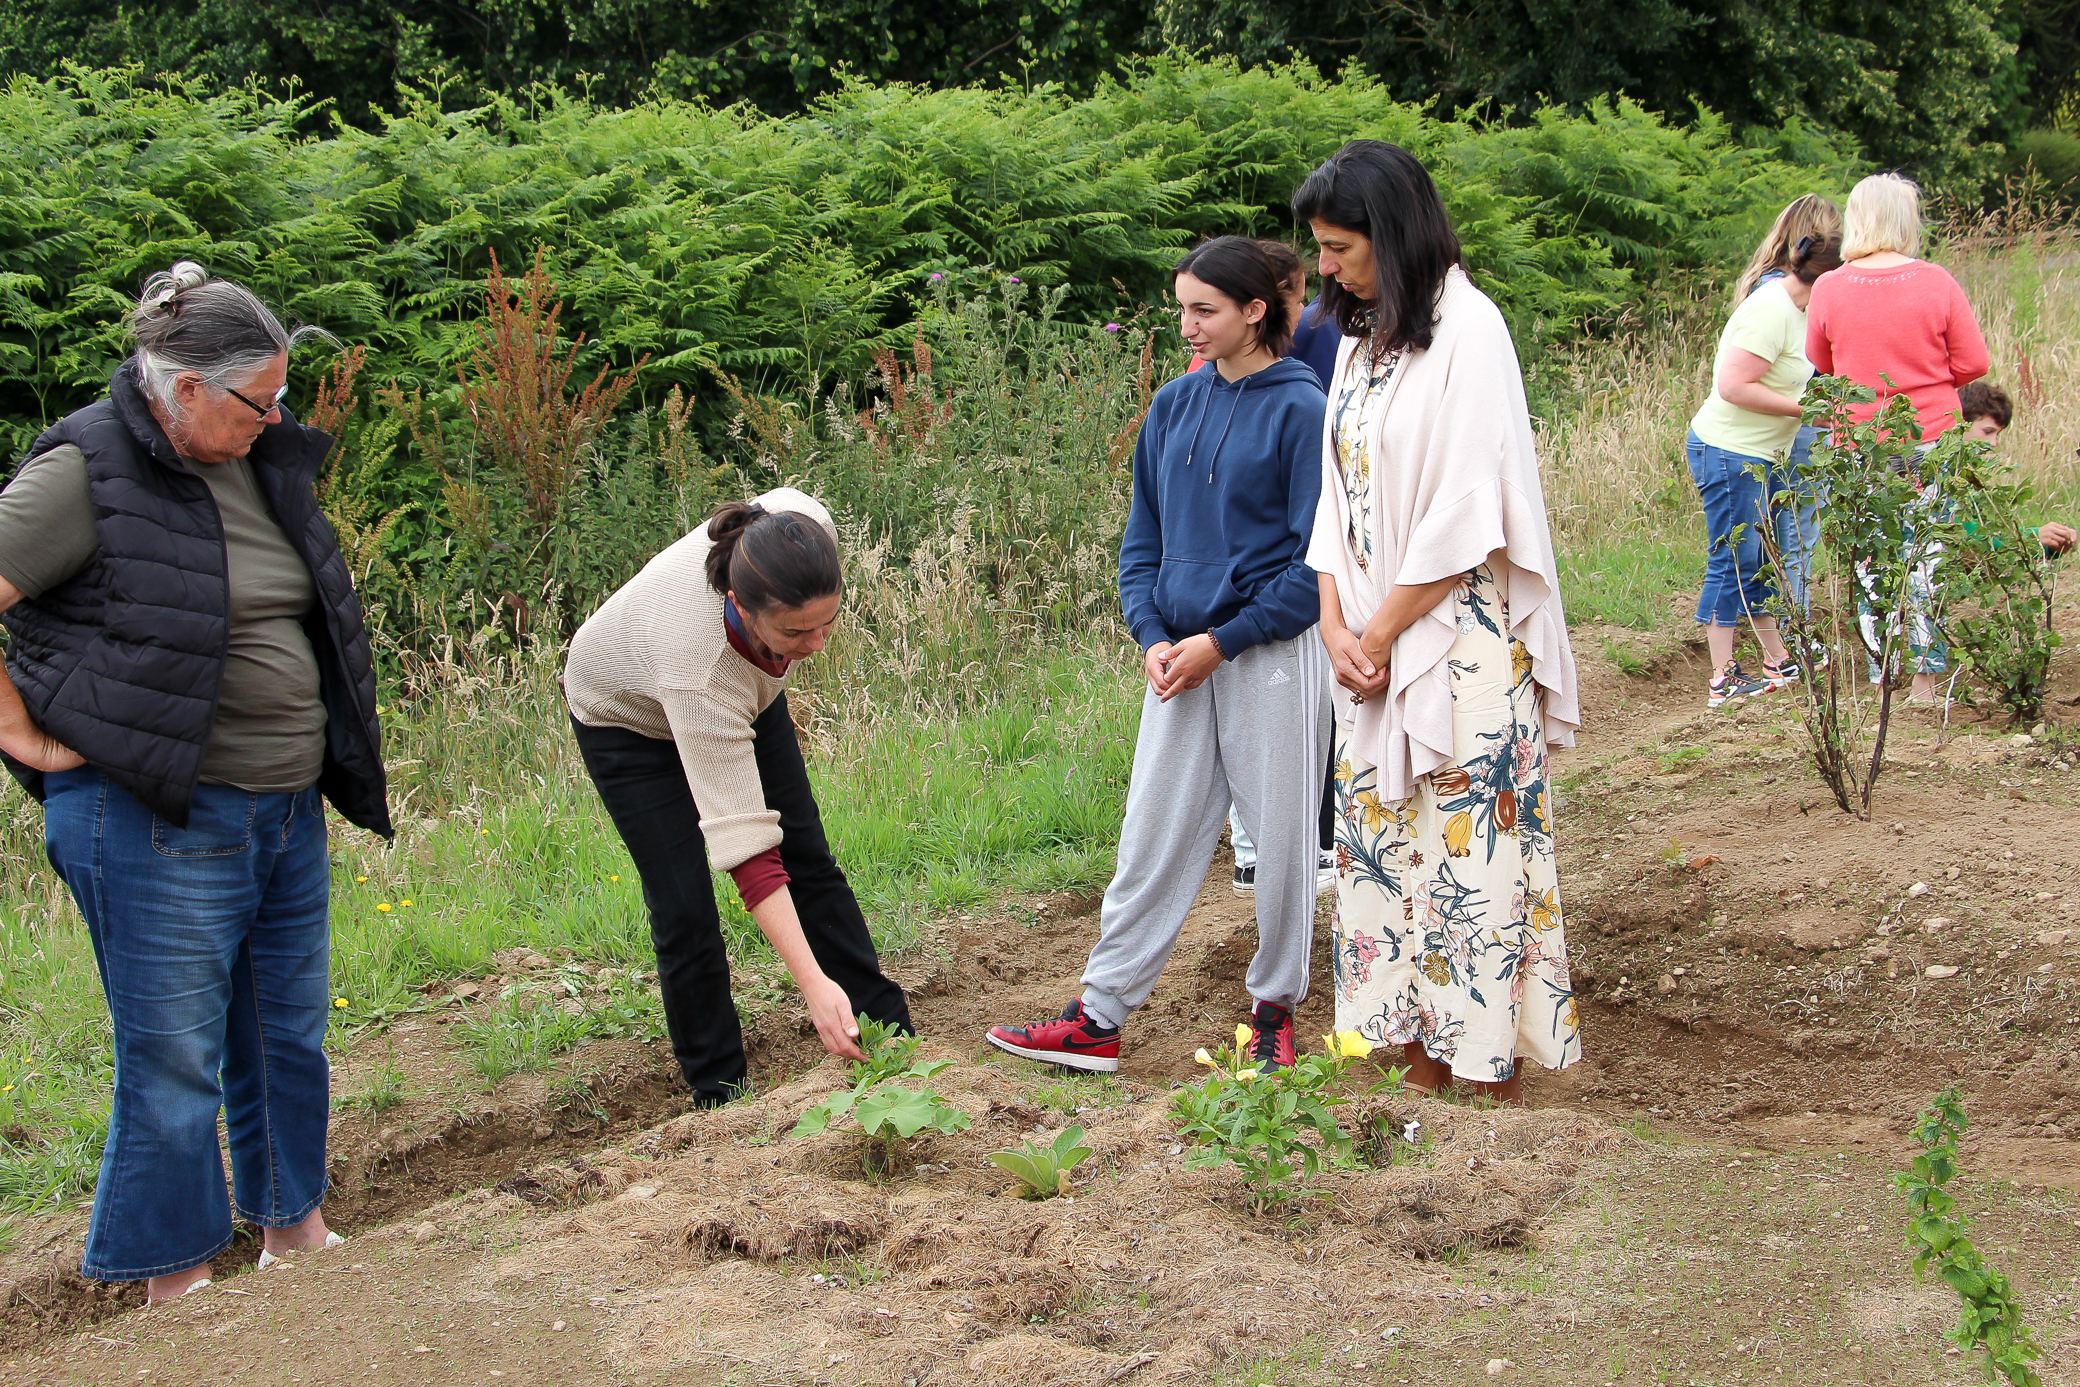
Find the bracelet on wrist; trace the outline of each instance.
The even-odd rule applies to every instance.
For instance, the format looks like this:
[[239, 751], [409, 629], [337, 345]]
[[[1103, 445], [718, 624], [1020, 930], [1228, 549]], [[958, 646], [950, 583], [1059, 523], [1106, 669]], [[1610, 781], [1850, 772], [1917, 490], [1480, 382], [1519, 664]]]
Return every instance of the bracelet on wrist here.
[[1216, 651], [1217, 655], [1223, 660], [1227, 658], [1224, 650], [1216, 634], [1210, 628], [1205, 634]]

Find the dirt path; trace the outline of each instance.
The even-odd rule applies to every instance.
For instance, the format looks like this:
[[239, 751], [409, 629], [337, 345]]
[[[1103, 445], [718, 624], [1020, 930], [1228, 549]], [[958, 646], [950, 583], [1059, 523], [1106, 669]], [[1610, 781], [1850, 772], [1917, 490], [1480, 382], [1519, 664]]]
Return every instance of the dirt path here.
[[[1946, 1081], [1962, 1080], [1976, 1126], [1965, 1150], [1982, 1244], [2013, 1277], [2051, 1351], [2044, 1381], [2080, 1384], [2080, 929], [2075, 928], [2074, 736], [2056, 723], [2023, 747], [2002, 727], [1946, 735], [1923, 715], [1903, 721], [1877, 822], [1861, 824], [1820, 801], [1788, 702], [1705, 716], [1701, 659], [1677, 639], [1577, 632], [1592, 726], [1559, 767], [1563, 886], [1584, 1017], [1586, 1060], [1563, 1074], [1532, 1073], [1527, 1118], [1406, 1104], [1435, 1137], [1409, 1168], [1331, 1179], [1333, 1200], [1282, 1220], [1250, 1216], [1222, 1176], [1186, 1170], [1162, 1119], [1167, 1091], [1242, 1014], [1254, 916], [1217, 861], [1155, 999], [1129, 1029], [1120, 1083], [1102, 1086], [996, 1057], [979, 1042], [988, 1023], [1052, 1014], [1072, 994], [1094, 930], [1094, 899], [1014, 902], [986, 918], [950, 921], [937, 951], [901, 962], [920, 1027], [958, 1064], [941, 1085], [978, 1123], [918, 1173], [882, 1188], [837, 1178], [846, 1153], [784, 1138], [794, 1112], [833, 1079], [801, 1027], [776, 1012], [754, 1032], [760, 1102], [684, 1118], [659, 1047], [604, 1046], [588, 1056], [584, 1101], [528, 1077], [477, 1096], [439, 1024], [397, 1029], [382, 1056], [415, 1074], [413, 1103], [383, 1119], [344, 1113], [334, 1127], [347, 1249], [287, 1272], [245, 1272], [234, 1255], [198, 1304], [135, 1312], [66, 1276], [82, 1216], [42, 1220], [18, 1244], [0, 1348], [6, 1382], [1008, 1382], [1459, 1383], [1489, 1379], [1550, 1383], [1949, 1382], [1968, 1378], [1937, 1338], [1953, 1307], [1906, 1276], [1890, 1172], [1905, 1163], [1907, 1119]], [[1001, 1201], [985, 1151], [1073, 1117], [1102, 1136], [1107, 1180], [1071, 1207]], [[763, 1239], [761, 1221], [863, 1230], [810, 1253]], [[1320, 987], [1298, 1018], [1308, 1037], [1330, 1028], [1331, 1001]], [[2062, 698], [2080, 686], [2071, 653], [2058, 666]], [[341, 1067], [349, 1090], [372, 1050]]]

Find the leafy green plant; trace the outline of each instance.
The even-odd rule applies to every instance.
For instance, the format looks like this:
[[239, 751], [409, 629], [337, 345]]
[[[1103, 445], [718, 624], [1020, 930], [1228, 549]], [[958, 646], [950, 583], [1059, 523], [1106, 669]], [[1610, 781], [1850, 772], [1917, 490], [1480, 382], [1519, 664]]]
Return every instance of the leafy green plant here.
[[950, 1136], [970, 1126], [970, 1116], [949, 1104], [929, 1086], [909, 1088], [896, 1081], [927, 1079], [952, 1065], [950, 1061], [917, 1061], [918, 1038], [895, 1034], [892, 1028], [874, 1023], [862, 1013], [858, 1018], [865, 1061], [852, 1062], [853, 1087], [835, 1092], [807, 1109], [790, 1132], [793, 1139], [819, 1136], [849, 1117], [867, 1142], [862, 1164], [868, 1175], [886, 1175], [895, 1171], [908, 1141], [929, 1129]]
[[1073, 1125], [1063, 1129], [1048, 1146], [1042, 1147], [1029, 1140], [1021, 1143], [1019, 1148], [991, 1153], [987, 1159], [1020, 1181], [1022, 1198], [1036, 1201], [1067, 1193], [1071, 1171], [1094, 1153], [1080, 1143], [1085, 1135], [1083, 1127]]
[[1946, 549], [1942, 598], [1933, 615], [1936, 626], [1972, 677], [1959, 683], [1960, 697], [1975, 705], [1982, 694], [2016, 721], [2031, 721], [2041, 716], [2048, 686], [2051, 659], [2062, 641], [2052, 618], [2056, 568], [2024, 518], [2035, 490], [1985, 445], [1946, 436], [1937, 451], [1946, 451], [1957, 507], [1938, 533]]
[[1960, 1324], [1946, 1336], [1967, 1353], [1976, 1355], [1988, 1381], [2001, 1377], [2015, 1387], [2040, 1387], [2040, 1378], [2029, 1365], [2042, 1355], [2003, 1274], [1987, 1265], [1965, 1233], [1973, 1221], [1956, 1211], [1956, 1198], [1944, 1187], [1959, 1174], [1957, 1143], [1969, 1123], [1956, 1085], [1939, 1092], [1931, 1107], [1921, 1113], [1912, 1134], [1924, 1148], [1907, 1171], [1894, 1176], [1895, 1187], [1906, 1197], [1910, 1210], [1909, 1241], [1917, 1278], [1931, 1266], [1965, 1303]]
[[1317, 1175], [1326, 1164], [1348, 1164], [1354, 1139], [1342, 1130], [1334, 1110], [1349, 1101], [1337, 1089], [1349, 1063], [1370, 1053], [1372, 1047], [1353, 1031], [1325, 1037], [1323, 1054], [1299, 1056], [1291, 1069], [1266, 1075], [1245, 1059], [1250, 1027], [1238, 1024], [1234, 1044], [1212, 1055], [1202, 1047], [1194, 1057], [1213, 1072], [1202, 1084], [1179, 1091], [1170, 1107], [1181, 1135], [1194, 1146], [1186, 1164], [1198, 1168], [1234, 1165], [1240, 1169], [1257, 1213], [1305, 1194], [1301, 1181]]
[[1699, 764], [1709, 756], [1709, 748], [1701, 745], [1676, 745], [1657, 757], [1657, 766], [1664, 774], [1678, 771]]
[[488, 1090], [513, 1074], [539, 1071], [586, 1036], [585, 1019], [538, 995], [525, 994], [466, 1018], [457, 1028], [462, 1046]]

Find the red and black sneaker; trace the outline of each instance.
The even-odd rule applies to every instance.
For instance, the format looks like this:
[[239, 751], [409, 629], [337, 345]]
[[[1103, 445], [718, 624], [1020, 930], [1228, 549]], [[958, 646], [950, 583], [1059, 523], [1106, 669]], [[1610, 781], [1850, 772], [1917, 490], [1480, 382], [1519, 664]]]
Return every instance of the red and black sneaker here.
[[[1018, 1026], [994, 1026], [987, 1032], [986, 1039], [999, 1049], [1024, 1058], [1094, 1072], [1112, 1073], [1118, 1071], [1120, 1027], [1103, 1027], [1086, 1015], [1080, 999], [1070, 1002], [1059, 1018]], [[1288, 1024], [1287, 1054], [1291, 1053], [1290, 1028]]]
[[1292, 1067], [1297, 1062], [1292, 1014], [1289, 1009], [1261, 1000], [1256, 1002], [1251, 1022], [1251, 1035], [1244, 1060], [1264, 1076]]

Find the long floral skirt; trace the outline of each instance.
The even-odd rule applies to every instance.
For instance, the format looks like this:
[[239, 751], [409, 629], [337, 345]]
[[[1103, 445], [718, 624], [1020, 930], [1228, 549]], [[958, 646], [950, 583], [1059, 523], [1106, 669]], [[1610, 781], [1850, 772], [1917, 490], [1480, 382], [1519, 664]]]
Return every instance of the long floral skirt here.
[[1461, 1079], [1492, 1082], [1508, 1080], [1520, 1055], [1557, 1070], [1581, 1057], [1578, 1012], [1569, 977], [1553, 841], [1550, 793], [1539, 696], [1527, 647], [1507, 633], [1507, 610], [1485, 565], [1457, 589], [1459, 636], [1450, 654], [1455, 760], [1418, 781], [1414, 796], [1394, 804], [1381, 801], [1376, 767], [1349, 755], [1348, 734], [1339, 728], [1337, 744], [1338, 896], [1333, 932], [1336, 1027], [1356, 1030], [1377, 1045], [1417, 1043]]

